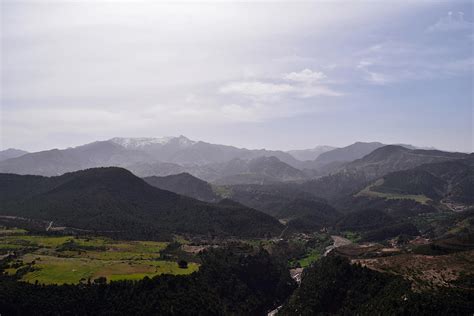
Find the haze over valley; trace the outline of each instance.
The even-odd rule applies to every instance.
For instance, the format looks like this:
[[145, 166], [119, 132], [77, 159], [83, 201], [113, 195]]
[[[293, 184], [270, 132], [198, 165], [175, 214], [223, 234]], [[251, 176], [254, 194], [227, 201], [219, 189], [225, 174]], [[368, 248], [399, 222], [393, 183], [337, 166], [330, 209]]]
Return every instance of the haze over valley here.
[[474, 315], [474, 54], [474, 3], [470, 1], [341, 0], [281, 1], [69, 1], [3, 0], [0, 9], [0, 315], [260, 315], [265, 316], [340, 315]]

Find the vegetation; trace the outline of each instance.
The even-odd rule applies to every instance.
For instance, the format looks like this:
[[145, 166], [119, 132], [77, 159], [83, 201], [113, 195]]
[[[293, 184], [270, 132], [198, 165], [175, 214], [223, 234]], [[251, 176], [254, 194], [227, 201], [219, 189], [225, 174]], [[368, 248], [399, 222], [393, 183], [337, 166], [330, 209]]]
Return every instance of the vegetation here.
[[402, 253], [398, 255], [372, 258], [368, 259], [355, 259], [354, 261], [372, 269], [402, 276], [406, 280], [410, 281], [412, 288], [418, 291], [430, 292], [437, 291], [441, 288], [445, 287], [456, 288], [460, 290], [465, 290], [472, 293], [474, 286], [468, 282], [474, 275], [472, 271], [473, 265], [472, 257], [473, 259], [474, 252], [471, 250], [442, 255], [424, 255], [408, 253]]
[[144, 178], [146, 182], [153, 186], [164, 190], [168, 190], [182, 195], [194, 198], [199, 200], [211, 202], [215, 202], [220, 199], [218, 195], [214, 193], [213, 189], [209, 183], [200, 179], [195, 177], [188, 173], [179, 174], [162, 177], [153, 176]]
[[343, 236], [348, 239], [354, 243], [358, 242], [362, 239], [361, 238], [360, 234], [355, 232], [350, 231], [346, 231], [342, 233]]
[[[396, 146], [386, 146], [356, 161], [339, 165], [339, 171], [331, 175], [305, 182], [256, 185], [213, 186], [188, 174], [142, 180], [122, 168], [99, 168], [75, 172], [52, 178], [0, 174], [0, 223], [21, 223], [20, 227], [0, 230], [0, 314], [65, 314], [262, 315], [281, 305], [280, 315], [468, 314], [474, 313], [473, 283], [474, 213], [469, 208], [472, 198], [472, 158], [464, 154], [440, 153], [436, 151], [415, 151]], [[289, 273], [302, 271], [304, 267], [301, 286], [297, 288]], [[237, 168], [242, 161], [233, 161]]]
[[419, 203], [426, 205], [431, 199], [426, 196], [422, 194], [411, 194], [403, 193], [408, 191], [391, 189], [382, 185], [385, 183], [383, 179], [379, 179], [373, 184], [368, 186], [359, 192], [355, 195], [356, 197], [360, 196], [381, 198], [391, 200], [413, 200]]
[[61, 314], [126, 315], [136, 314], [171, 315], [189, 315], [193, 314], [214, 315], [232, 314], [241, 315], [261, 315], [284, 302], [294, 289], [295, 284], [290, 277], [286, 267], [276, 262], [264, 250], [251, 255], [236, 255], [225, 249], [208, 251], [202, 254], [202, 265], [200, 270], [188, 276], [175, 276], [167, 275], [144, 279], [140, 281], [118, 281], [105, 284], [103, 279], [79, 286], [64, 285], [60, 286], [43, 286], [18, 282], [7, 276], [3, 276], [0, 285], [0, 310], [7, 315], [30, 314], [40, 315]]
[[207, 235], [258, 237], [278, 235], [283, 228], [277, 220], [265, 214], [241, 205], [218, 205], [199, 201], [153, 187], [124, 169], [118, 168], [98, 168], [85, 170], [49, 178], [34, 176], [24, 176], [8, 174], [0, 174], [0, 185], [7, 188], [0, 190], [0, 213], [4, 215], [18, 216], [46, 221], [54, 221], [55, 225], [75, 228], [79, 232], [95, 233], [119, 238], [155, 240], [171, 239], [172, 233], [187, 233]]
[[301, 246], [301, 252], [292, 253], [289, 262], [290, 267], [295, 268], [299, 267], [304, 268], [311, 266], [315, 262], [319, 260], [324, 254], [327, 247], [331, 245], [333, 241], [332, 240], [329, 235], [325, 234], [317, 233], [307, 236], [306, 234], [304, 239], [299, 239]]
[[261, 211], [279, 219], [285, 220], [289, 225], [290, 231], [305, 232], [312, 232], [327, 226], [331, 225], [340, 213], [335, 209], [325, 200], [303, 191], [288, 184], [280, 184], [276, 185], [236, 185], [229, 187], [231, 190], [230, 198], [243, 204]]
[[[137, 280], [162, 274], [187, 274], [197, 271], [199, 266], [196, 260], [180, 265], [176, 258], [162, 258], [161, 252], [168, 247], [168, 243], [149, 241], [119, 241], [101, 237], [78, 238], [71, 236], [48, 236], [21, 234], [7, 235], [3, 232], [0, 236], [0, 254], [6, 254], [11, 259], [5, 270], [8, 274], [30, 283], [51, 284], [76, 284], [102, 277], [109, 281], [116, 280]], [[188, 255], [187, 260], [193, 259]]]
[[431, 243], [414, 247], [413, 252], [418, 254], [433, 255], [442, 255], [459, 252], [465, 251], [469, 250], [474, 249], [474, 232], [469, 233], [460, 233], [455, 236], [451, 237], [438, 239]]
[[340, 257], [325, 257], [316, 263], [314, 267], [306, 269], [303, 274], [301, 286], [294, 292], [289, 301], [280, 312], [279, 315], [367, 315], [401, 315], [405, 314], [428, 315], [470, 315], [474, 310], [474, 297], [472, 292], [453, 289], [444, 288], [437, 291], [417, 293], [412, 291], [410, 283], [396, 276], [375, 271], [356, 265], [351, 265], [348, 260]]

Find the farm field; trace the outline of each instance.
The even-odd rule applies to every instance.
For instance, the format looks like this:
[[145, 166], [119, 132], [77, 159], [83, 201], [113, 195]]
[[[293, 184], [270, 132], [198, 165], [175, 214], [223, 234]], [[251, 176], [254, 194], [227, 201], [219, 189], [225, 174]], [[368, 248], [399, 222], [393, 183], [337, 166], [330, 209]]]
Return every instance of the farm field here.
[[146, 276], [151, 277], [162, 274], [189, 274], [198, 270], [198, 263], [188, 262], [187, 267], [179, 267], [177, 261], [163, 260], [160, 256], [160, 252], [167, 247], [168, 243], [164, 242], [144, 241], [119, 241], [101, 237], [82, 238], [71, 236], [49, 236], [29, 235], [26, 231], [6, 229], [0, 229], [0, 255], [5, 256], [9, 255], [14, 257], [6, 271], [24, 281], [33, 283], [37, 282], [41, 284], [74, 284], [92, 281], [100, 277], [105, 277], [107, 281], [122, 280], [139, 280]]
[[356, 194], [355, 197], [359, 196], [363, 196], [377, 198], [382, 198], [390, 200], [390, 199], [399, 200], [407, 199], [416, 201], [417, 202], [426, 205], [431, 199], [424, 195], [399, 194], [395, 193], [390, 193], [380, 192], [373, 190], [376, 186], [382, 185], [383, 181], [379, 179], [373, 184], [368, 186]]

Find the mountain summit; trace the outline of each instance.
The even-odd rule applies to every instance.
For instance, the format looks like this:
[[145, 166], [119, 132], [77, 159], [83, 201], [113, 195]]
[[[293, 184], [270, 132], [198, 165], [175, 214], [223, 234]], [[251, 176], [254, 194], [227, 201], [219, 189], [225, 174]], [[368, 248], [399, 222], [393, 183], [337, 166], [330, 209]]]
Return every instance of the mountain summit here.
[[116, 137], [109, 140], [114, 143], [118, 144], [125, 148], [138, 150], [153, 146], [162, 146], [170, 144], [177, 144], [183, 147], [194, 145], [197, 141], [193, 141], [182, 135], [178, 137], [170, 137], [172, 136], [155, 138], [149, 137], [144, 137], [130, 138]]

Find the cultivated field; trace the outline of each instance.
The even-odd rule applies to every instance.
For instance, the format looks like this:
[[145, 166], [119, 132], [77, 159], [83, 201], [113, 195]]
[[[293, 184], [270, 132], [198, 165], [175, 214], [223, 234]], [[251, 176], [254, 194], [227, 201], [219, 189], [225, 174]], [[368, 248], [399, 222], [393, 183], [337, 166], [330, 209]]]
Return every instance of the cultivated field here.
[[0, 255], [13, 257], [6, 271], [10, 274], [16, 274], [22, 281], [50, 284], [76, 283], [92, 281], [100, 277], [105, 277], [107, 281], [116, 280], [138, 280], [146, 276], [150, 277], [161, 274], [188, 274], [198, 270], [198, 263], [189, 262], [186, 268], [179, 267], [177, 261], [163, 260], [160, 256], [160, 252], [169, 244], [165, 242], [141, 241], [118, 241], [100, 237], [82, 238], [71, 236], [45, 236], [29, 235], [25, 230], [0, 229]]
[[375, 187], [383, 184], [383, 179], [378, 179], [375, 183], [368, 186], [356, 194], [355, 196], [362, 196], [378, 198], [401, 200], [406, 199], [413, 200], [419, 203], [423, 204], [427, 204], [431, 199], [424, 195], [417, 195], [403, 194], [391, 193], [379, 192], [374, 190]]

